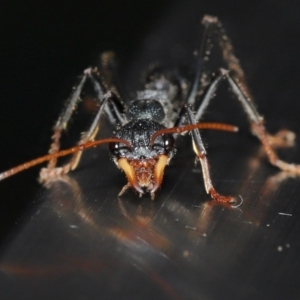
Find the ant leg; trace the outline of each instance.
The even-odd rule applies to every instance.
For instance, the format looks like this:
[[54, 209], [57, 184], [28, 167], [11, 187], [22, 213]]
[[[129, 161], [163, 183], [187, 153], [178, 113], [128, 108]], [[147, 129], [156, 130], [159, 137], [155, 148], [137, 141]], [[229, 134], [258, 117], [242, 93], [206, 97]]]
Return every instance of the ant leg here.
[[[101, 83], [98, 79], [94, 74], [96, 75], [92, 69], [88, 69], [85, 73], [93, 83], [96, 96], [100, 103], [98, 111], [88, 131], [83, 134], [78, 144], [80, 145], [90, 141], [93, 141], [99, 129], [99, 123], [100, 119], [104, 112], [108, 109], [111, 113], [117, 119], [119, 123], [124, 124], [126, 121], [122, 114], [124, 109], [120, 100], [116, 95], [111, 92], [103, 93], [104, 89], [101, 85]], [[74, 170], [77, 166], [81, 158], [82, 152], [75, 152], [69, 163], [65, 164], [64, 166], [55, 168], [57, 159], [51, 160], [47, 168], [41, 169], [39, 181], [41, 182], [46, 183], [56, 179], [59, 176], [67, 173], [71, 170]], [[60, 134], [63, 128], [61, 125], [63, 123], [59, 122], [60, 127], [55, 128], [59, 134], [58, 137], [53, 143], [52, 149], [56, 149], [56, 153], [59, 149], [59, 142]], [[108, 101], [111, 106], [112, 107], [108, 107]], [[69, 104], [66, 111], [67, 111], [71, 104]], [[81, 88], [77, 97], [80, 95]], [[62, 115], [65, 117], [66, 113]], [[70, 114], [69, 120], [71, 116]]]
[[[102, 108], [109, 115], [109, 120], [114, 124], [116, 120], [120, 125], [124, 125], [127, 121], [126, 117], [124, 115], [125, 107], [121, 99], [118, 95], [118, 93], [116, 93], [111, 89], [108, 93], [102, 82], [99, 78], [99, 73], [94, 72], [90, 78], [94, 87], [95, 93], [96, 91], [96, 96], [99, 102], [99, 109], [95, 118], [93, 122], [94, 124], [98, 120], [97, 122], [99, 122], [100, 115], [102, 114]], [[89, 130], [86, 135], [89, 136], [91, 135], [91, 130]], [[106, 105], [107, 100], [111, 100]], [[108, 97], [105, 100], [105, 95]], [[116, 90], [116, 88], [113, 89]]]
[[[209, 104], [209, 103], [214, 96], [217, 89], [221, 81], [222, 78], [223, 80], [225, 74], [223, 70], [220, 70], [220, 74], [212, 81], [204, 95], [200, 107], [198, 108], [194, 117], [197, 123], [198, 122], [199, 122], [206, 109]], [[186, 108], [187, 107], [183, 106], [180, 113], [176, 126], [182, 126], [186, 121]], [[176, 139], [179, 134], [180, 133], [176, 133], [174, 135]], [[186, 133], [181, 133], [182, 135]]]
[[[216, 17], [205, 15], [202, 21], [205, 27], [210, 29], [209, 32], [212, 39], [215, 35], [221, 50], [223, 59], [226, 64], [229, 71], [221, 70], [222, 75], [227, 78], [228, 82], [237, 98], [241, 103], [250, 121], [252, 133], [259, 138], [268, 157], [270, 163], [284, 171], [294, 172], [292, 173], [300, 174], [300, 165], [290, 164], [279, 159], [272, 147], [288, 147], [293, 145], [294, 143], [295, 134], [287, 130], [278, 132], [276, 135], [271, 135], [265, 130], [263, 117], [258, 112], [255, 106], [250, 92], [247, 85], [244, 72], [240, 65], [238, 58], [234, 55], [232, 44], [227, 36], [223, 27]], [[216, 78], [209, 88], [201, 104], [197, 110], [195, 118], [199, 121], [212, 97], [213, 93], [216, 89], [218, 85], [214, 86], [214, 82], [218, 82], [218, 78]], [[199, 91], [199, 83], [195, 82], [193, 86], [197, 85]]]
[[254, 105], [253, 101], [245, 96], [241, 88], [228, 73], [228, 71], [221, 69], [220, 71], [221, 73], [212, 83], [206, 93], [200, 106], [197, 111], [195, 115], [195, 120], [199, 121], [201, 118], [213, 96], [217, 88], [221, 78], [226, 78], [233, 92], [242, 105], [248, 117], [249, 121], [251, 125], [251, 130], [254, 135], [258, 137], [261, 142], [266, 153], [270, 163], [275, 166], [284, 171], [294, 172], [292, 173], [300, 174], [300, 165], [296, 165], [288, 163], [279, 159], [273, 148], [280, 147], [289, 147], [294, 145], [295, 134], [287, 130], [280, 130], [276, 135], [271, 135], [266, 131], [263, 118], [258, 112]]
[[[73, 113], [76, 109], [76, 106], [79, 100], [80, 100], [80, 96], [81, 92], [90, 72], [90, 69], [86, 69], [88, 70], [85, 70], [82, 78], [80, 82], [68, 100], [66, 107], [57, 120], [53, 129], [54, 132], [51, 138], [52, 138], [52, 142], [50, 146], [49, 153], [54, 153], [59, 151], [60, 149], [60, 142], [61, 134], [63, 130], [66, 130], [68, 123]], [[49, 161], [47, 168], [50, 169], [54, 169], [57, 163], [57, 160], [58, 159], [54, 158]]]
[[[91, 80], [94, 86], [97, 97], [101, 104], [104, 94], [109, 90], [115, 94], [114, 98], [114, 102], [111, 109], [107, 106], [105, 107], [105, 111], [111, 123], [114, 124], [116, 119], [117, 120], [122, 123], [125, 123], [119, 111], [123, 113], [124, 111], [124, 105], [120, 99], [118, 90], [114, 85], [113, 79], [115, 76], [113, 71], [115, 70], [114, 56], [114, 52], [106, 52], [101, 55], [101, 77], [103, 77], [103, 81], [98, 79], [99, 75], [100, 75], [97, 69], [87, 68], [83, 73], [82, 79], [71, 95], [67, 102], [66, 107], [59, 117], [53, 129], [54, 133], [52, 137], [52, 143], [50, 147], [49, 153], [54, 153], [60, 150], [60, 140], [62, 131], [66, 130], [68, 123], [71, 118], [73, 113], [76, 109], [77, 103], [79, 102], [81, 93], [87, 79]], [[50, 169], [55, 167], [58, 159], [53, 159], [49, 161], [48, 168]], [[113, 114], [112, 111], [118, 113]]]
[[[265, 129], [263, 117], [259, 115], [251, 99], [244, 94], [242, 89], [237, 82], [226, 73], [225, 75], [233, 91], [237, 98], [241, 103], [249, 119], [252, 133], [260, 140], [267, 155], [269, 162], [273, 165], [284, 171], [295, 173], [300, 175], [300, 165], [291, 164], [279, 159], [277, 155], [271, 146], [272, 140], [276, 148], [276, 144], [281, 146], [285, 144], [289, 145], [293, 144], [294, 134], [288, 131], [282, 131], [278, 133], [275, 137], [268, 134], [267, 130]], [[280, 145], [280, 140], [282, 141]]]
[[[94, 89], [96, 93], [97, 98], [99, 101], [99, 108], [97, 113], [88, 131], [83, 134], [78, 144], [80, 145], [89, 141], [93, 141], [99, 130], [100, 119], [104, 112], [108, 114], [109, 119], [113, 118], [114, 122], [116, 120], [120, 125], [124, 125], [127, 121], [124, 115], [123, 116], [124, 110], [124, 106], [121, 100], [117, 95], [110, 91], [103, 95], [104, 86], [103, 88], [102, 83], [98, 78], [98, 76], [91, 76], [90, 78], [94, 86]], [[70, 163], [71, 163], [70, 167], [73, 171], [77, 166], [82, 152], [77, 152], [74, 156]], [[98, 73], [94, 75], [99, 75]]]
[[117, 70], [117, 65], [115, 61], [115, 53], [112, 51], [106, 51], [108, 52], [103, 52], [100, 57], [101, 61], [100, 67], [101, 81], [104, 83], [106, 90], [110, 90], [120, 98], [122, 98], [120, 91], [120, 87], [118, 83], [118, 78], [116, 70]]
[[[198, 129], [195, 129], [191, 131], [191, 133], [193, 141], [193, 149], [199, 159], [199, 160], [201, 164], [204, 183], [206, 191], [212, 198], [213, 199], [220, 202], [228, 202], [230, 203], [235, 201], [235, 198], [230, 196], [224, 196], [219, 194], [215, 189], [212, 183], [211, 176], [210, 178], [209, 166], [206, 154], [206, 152], [200, 133]], [[197, 124], [195, 117], [193, 113], [189, 107], [186, 107], [187, 111], [188, 120], [190, 124]]]
[[218, 44], [221, 51], [222, 57], [226, 65], [225, 69], [229, 69], [230, 75], [235, 81], [239, 83], [240, 89], [241, 87], [243, 94], [249, 99], [251, 95], [246, 82], [245, 74], [240, 64], [239, 59], [235, 56], [234, 51], [232, 44], [225, 31], [221, 22], [215, 17], [209, 15], [205, 15], [202, 20], [203, 25], [210, 28], [211, 38], [214, 42]]
[[[93, 82], [95, 87], [98, 83], [105, 92], [110, 91], [113, 93], [115, 101], [113, 105], [112, 102], [105, 106], [105, 112], [111, 124], [116, 125], [116, 120], [120, 124], [124, 124], [124, 119], [123, 122], [120, 121], [121, 117], [115, 115], [117, 110], [122, 113], [124, 113], [125, 104], [123, 103], [119, 84], [118, 83], [118, 78], [116, 70], [117, 69], [115, 59], [115, 53], [112, 51], [109, 51], [102, 53], [100, 59], [101, 59], [100, 70], [92, 80], [99, 82]], [[108, 107], [112, 105], [114, 107]], [[101, 78], [101, 80], [98, 79]]]
[[[205, 67], [206, 63], [209, 59], [209, 54], [210, 56], [212, 46], [211, 39], [213, 33], [214, 25], [213, 21], [217, 18], [206, 15], [201, 22], [204, 26], [204, 31], [201, 43], [199, 48], [197, 52], [196, 71], [195, 77], [187, 98], [187, 104], [194, 105], [196, 101], [198, 96], [203, 94], [206, 87], [210, 84], [211, 80], [210, 76]], [[205, 21], [207, 18], [211, 22]]]
[[[66, 129], [68, 121], [70, 120], [73, 110], [75, 110], [76, 102], [78, 101], [83, 85], [86, 80], [87, 74], [85, 74], [79, 85], [71, 96], [71, 100], [68, 105], [66, 109], [62, 115], [58, 120], [54, 128], [54, 134], [52, 137], [53, 141], [50, 148], [49, 154], [58, 152], [60, 149], [60, 142], [61, 132]], [[40, 170], [39, 179], [40, 183], [48, 183], [56, 179], [60, 176], [68, 173], [71, 169], [75, 169], [79, 162], [81, 157], [82, 151], [75, 153], [71, 158], [70, 162], [61, 167], [56, 167], [57, 162], [57, 158], [52, 158], [49, 162], [47, 167]], [[98, 123], [94, 122], [98, 115], [98, 122], [99, 120], [99, 111], [103, 111], [101, 110], [101, 106], [88, 132], [83, 134], [79, 142], [80, 144], [89, 139], [94, 138], [98, 131]]]
[[[220, 21], [215, 17], [207, 15], [203, 18], [202, 22], [206, 27], [210, 27], [211, 39], [216, 38], [216, 41], [220, 48], [222, 57], [226, 65], [225, 69], [228, 69], [230, 76], [236, 84], [241, 91], [245, 98], [250, 102], [251, 110], [254, 111], [256, 110], [251, 94], [247, 85], [246, 80], [245, 74], [243, 70], [237, 57], [235, 56], [234, 51], [232, 44], [225, 31]], [[293, 132], [286, 130], [280, 130], [277, 134], [273, 135], [266, 133], [267, 138], [269, 143], [273, 148], [282, 147], [290, 147], [294, 145], [295, 134]], [[256, 115], [262, 119], [256, 111]]]
[[279, 159], [272, 147], [288, 147], [293, 145], [295, 136], [292, 132], [285, 130], [281, 130], [275, 135], [269, 135], [264, 126], [264, 121], [262, 116], [260, 116], [254, 105], [252, 100], [244, 95], [242, 90], [240, 87], [228, 73], [228, 71], [221, 69], [220, 71], [221, 73], [212, 83], [206, 93], [201, 104], [196, 113], [195, 118], [196, 121], [199, 121], [213, 96], [217, 88], [221, 78], [226, 78], [233, 92], [242, 105], [248, 117], [251, 127], [252, 132], [261, 142], [269, 160], [271, 164], [275, 166], [284, 171], [294, 172], [292, 173], [300, 174], [300, 165], [296, 165], [288, 163]]
[[[194, 109], [198, 101], [199, 96], [203, 94], [208, 85], [208, 90], [215, 91], [218, 82], [221, 78], [217, 79], [215, 84], [211, 84], [211, 75], [206, 69], [206, 63], [209, 59], [209, 56], [211, 52], [212, 45], [211, 38], [215, 25], [213, 21], [218, 18], [206, 15], [201, 22], [204, 26], [204, 31], [201, 42], [197, 51], [196, 68], [196, 72], [191, 86], [187, 94], [187, 98], [185, 104], [192, 106]], [[174, 125], [175, 127], [179, 127], [183, 125], [186, 121], [186, 110], [185, 106], [182, 106], [177, 119]], [[176, 133], [175, 137], [179, 136]], [[205, 21], [206, 19], [211, 21]], [[206, 96], [208, 93], [206, 91]], [[209, 93], [212, 94], [213, 92]]]

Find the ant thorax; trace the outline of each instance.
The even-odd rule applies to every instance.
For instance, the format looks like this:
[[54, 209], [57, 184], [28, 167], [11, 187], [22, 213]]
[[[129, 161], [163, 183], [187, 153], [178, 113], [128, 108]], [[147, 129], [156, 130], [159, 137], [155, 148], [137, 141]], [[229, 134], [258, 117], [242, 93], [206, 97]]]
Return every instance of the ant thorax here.
[[[182, 88], [177, 77], [177, 80], [173, 80], [162, 74], [157, 74], [150, 76], [149, 81], [145, 85], [143, 90], [137, 92], [136, 100], [131, 103], [130, 106], [143, 106], [148, 99], [147, 107], [148, 111], [151, 110], [152, 119], [168, 127], [173, 127], [178, 116], [176, 108], [179, 101], [177, 101], [179, 97], [180, 92]], [[137, 111], [133, 108], [129, 107], [128, 112], [132, 118], [132, 111]], [[168, 77], [173, 77], [175, 78], [174, 74], [171, 73]], [[138, 101], [141, 101], [141, 104], [136, 105]]]

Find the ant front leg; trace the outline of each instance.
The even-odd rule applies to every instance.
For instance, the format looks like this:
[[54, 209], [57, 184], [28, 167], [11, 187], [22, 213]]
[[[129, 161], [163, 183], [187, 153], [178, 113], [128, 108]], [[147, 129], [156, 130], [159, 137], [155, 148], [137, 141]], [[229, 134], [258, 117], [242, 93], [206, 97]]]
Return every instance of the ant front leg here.
[[[91, 69], [86, 69], [79, 84], [71, 95], [67, 102], [66, 108], [64, 110], [59, 117], [54, 126], [53, 129], [54, 132], [51, 138], [52, 138], [52, 144], [50, 145], [49, 154], [54, 153], [59, 151], [60, 149], [60, 140], [62, 132], [67, 129], [67, 126], [71, 118], [73, 113], [76, 109], [77, 105], [80, 100], [80, 95], [84, 86], [85, 83], [91, 71]], [[57, 159], [54, 158], [49, 161], [47, 168], [50, 169], [54, 169], [57, 163]]]
[[[50, 146], [49, 154], [57, 153], [60, 149], [60, 142], [61, 136], [63, 131], [66, 130], [73, 113], [76, 109], [77, 105], [80, 100], [80, 96], [83, 88], [87, 80], [90, 75], [92, 70], [90, 68], [85, 70], [79, 84], [69, 98], [66, 107], [59, 117], [55, 124], [53, 128], [52, 142]], [[57, 162], [57, 158], [50, 159], [46, 168], [42, 168], [40, 172], [39, 180], [41, 183], [45, 183], [52, 179], [56, 178], [61, 175], [65, 174], [69, 171], [69, 167], [62, 167], [56, 168]]]
[[[201, 164], [204, 183], [206, 191], [212, 198], [213, 199], [220, 202], [224, 202], [231, 203], [235, 202], [235, 198], [230, 196], [224, 196], [219, 194], [215, 189], [212, 183], [212, 182], [209, 170], [209, 166], [208, 162], [205, 148], [198, 128], [191, 131], [191, 133], [193, 141], [193, 149], [199, 160]], [[186, 107], [187, 111], [188, 122], [193, 125], [197, 124], [195, 117], [193, 113], [189, 107]]]
[[[98, 78], [97, 71], [90, 68], [84, 71], [84, 75], [71, 97], [66, 108], [56, 123], [54, 130], [54, 134], [52, 137], [53, 141], [50, 148], [49, 154], [58, 152], [60, 147], [60, 139], [62, 131], [65, 130], [74, 110], [76, 109], [76, 105], [79, 100], [85, 82], [88, 78], [92, 82], [96, 96], [99, 102], [99, 109], [88, 131], [83, 134], [77, 145], [81, 145], [94, 140], [99, 128], [100, 119], [104, 113], [110, 112], [109, 117], [114, 116], [120, 124], [124, 124], [126, 121], [123, 115], [124, 108], [122, 102], [116, 95], [111, 92], [106, 93], [101, 81]], [[70, 170], [74, 170], [77, 166], [80, 160], [82, 153], [81, 151], [77, 151], [71, 158], [70, 162], [61, 167], [56, 167], [57, 162], [57, 158], [52, 158], [49, 162], [47, 168], [41, 168], [39, 180], [42, 183], [47, 183], [57, 179], [61, 175], [67, 174]]]

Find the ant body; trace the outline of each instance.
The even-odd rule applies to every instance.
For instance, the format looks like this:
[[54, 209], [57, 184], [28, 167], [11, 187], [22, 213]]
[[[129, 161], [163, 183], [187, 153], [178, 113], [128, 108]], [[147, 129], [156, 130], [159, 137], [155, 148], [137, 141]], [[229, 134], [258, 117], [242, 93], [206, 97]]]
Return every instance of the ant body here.
[[[265, 129], [263, 119], [257, 111], [247, 87], [244, 74], [234, 53], [231, 43], [226, 35], [222, 26], [216, 17], [205, 15], [202, 21], [204, 28], [203, 39], [197, 55], [197, 65], [195, 77], [192, 84], [188, 84], [186, 80], [174, 74], [164, 73], [154, 70], [142, 90], [138, 92], [135, 100], [125, 107], [114, 84], [109, 85], [105, 75], [110, 72], [108, 66], [112, 60], [111, 53], [104, 53], [101, 71], [91, 68], [85, 70], [80, 82], [70, 97], [67, 105], [55, 124], [49, 154], [33, 160], [11, 169], [0, 174], [0, 180], [38, 164], [49, 160], [48, 166], [40, 171], [40, 182], [45, 183], [53, 180], [77, 167], [83, 150], [101, 144], [108, 143], [111, 155], [117, 166], [125, 172], [128, 182], [122, 189], [119, 195], [121, 195], [130, 187], [141, 195], [146, 192], [150, 193], [152, 200], [162, 182], [164, 170], [174, 155], [175, 151], [174, 145], [178, 134], [190, 131], [192, 139], [193, 149], [201, 165], [206, 192], [216, 201], [225, 202], [234, 202], [234, 197], [220, 195], [215, 189], [212, 183], [205, 149], [199, 129], [214, 129], [235, 132], [237, 128], [230, 125], [218, 123], [199, 123], [201, 118], [219, 85], [222, 79], [226, 79], [230, 87], [246, 113], [250, 123], [252, 132], [261, 142], [271, 164], [282, 170], [300, 174], [300, 166], [288, 163], [279, 159], [271, 146], [272, 138]], [[83, 134], [77, 146], [64, 150], [60, 150], [60, 140], [62, 131], [66, 130], [69, 121], [76, 107], [83, 89], [88, 80], [92, 83], [99, 105], [96, 115], [88, 131]], [[211, 39], [212, 35], [216, 37], [228, 70], [221, 69], [211, 81], [203, 66], [208, 59], [211, 47]], [[105, 113], [113, 124], [116, 120], [119, 125], [112, 138], [94, 140], [99, 129], [99, 122]], [[61, 167], [56, 167], [58, 157], [74, 154], [69, 162]], [[287, 144], [292, 133], [286, 132], [280, 136]], [[198, 100], [200, 93], [204, 95]]]

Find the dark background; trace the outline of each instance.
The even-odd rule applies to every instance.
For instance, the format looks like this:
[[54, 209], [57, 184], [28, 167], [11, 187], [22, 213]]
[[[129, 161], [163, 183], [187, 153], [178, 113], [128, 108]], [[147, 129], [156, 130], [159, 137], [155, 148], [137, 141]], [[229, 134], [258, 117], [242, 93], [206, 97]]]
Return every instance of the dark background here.
[[[124, 90], [130, 90], [139, 74], [152, 59], [172, 60], [169, 49], [180, 43], [183, 50], [182, 59], [189, 63], [189, 53], [195, 49], [201, 33], [200, 20], [205, 13], [217, 15], [222, 22], [234, 46], [247, 75], [248, 82], [260, 112], [265, 116], [268, 128], [272, 133], [284, 127], [300, 134], [299, 111], [300, 45], [299, 34], [300, 30], [299, 5], [297, 1], [166, 1], [111, 1], [72, 2], [8, 1], [1, 3], [0, 22], [1, 33], [0, 40], [0, 142], [0, 169], [4, 170], [23, 162], [44, 154], [48, 151], [52, 127], [77, 77], [86, 67], [96, 64], [100, 52], [113, 49], [117, 54], [120, 66], [120, 78], [124, 78]], [[9, 245], [22, 229], [32, 211], [44, 201], [40, 196], [44, 194], [37, 182], [38, 167], [8, 179], [0, 183], [0, 236], [5, 254], [10, 253]], [[259, 189], [248, 187], [247, 192], [238, 188], [239, 167], [235, 161], [244, 162], [252, 152], [248, 145], [258, 146], [257, 141], [244, 131], [232, 145], [223, 146], [222, 142], [208, 140], [217, 159], [211, 161], [213, 174], [219, 171], [221, 175], [215, 175], [217, 181], [232, 177], [237, 184], [223, 184], [224, 191], [231, 194], [242, 194], [246, 199], [247, 209], [254, 207], [261, 209], [258, 198], [251, 198], [249, 193], [258, 193]], [[298, 274], [294, 268], [289, 268], [299, 257], [294, 251], [272, 284], [283, 282], [282, 294], [274, 292], [273, 299], [297, 299], [300, 291], [292, 285]], [[270, 203], [277, 204], [283, 199], [294, 209], [293, 216], [297, 219], [299, 197], [293, 193], [299, 185], [299, 179], [294, 179], [271, 195], [276, 197], [262, 208], [276, 209]], [[264, 183], [269, 176], [278, 172], [263, 159], [261, 163], [266, 165], [265, 169], [252, 177], [246, 172], [241, 175], [242, 180]], [[240, 121], [235, 110], [226, 106], [211, 114], [213, 119], [236, 123]], [[207, 200], [200, 181], [191, 179], [192, 188], [201, 190], [201, 195], [186, 195], [189, 188], [180, 192], [184, 203], [194, 203], [195, 199]], [[257, 266], [263, 266], [263, 243], [265, 232], [254, 236], [251, 243], [261, 250], [256, 255]], [[243, 263], [234, 267], [241, 272], [247, 272], [256, 249], [246, 245], [249, 250]], [[299, 163], [299, 138], [295, 149], [279, 152], [285, 159]], [[285, 237], [291, 232], [295, 238], [299, 232], [299, 221], [283, 224]], [[124, 182], [123, 178], [110, 176], [107, 182], [107, 189], [119, 190]], [[254, 283], [245, 295], [245, 299], [250, 299], [260, 287], [267, 286], [267, 279]], [[178, 178], [171, 173], [162, 190], [171, 191]], [[236, 284], [228, 281], [218, 285], [220, 291], [226, 290], [228, 298], [235, 299], [227, 286]], [[272, 287], [268, 286], [257, 298], [271, 295]], [[207, 299], [221, 299], [216, 292], [207, 292]], [[263, 213], [256, 212], [255, 216], [261, 224]], [[249, 282], [258, 275], [252, 270], [249, 274]], [[237, 238], [235, 243], [238, 254], [242, 249]], [[161, 205], [163, 195], [157, 195], [157, 206]], [[218, 219], [215, 223], [220, 226], [224, 220]], [[238, 280], [237, 273], [229, 279]], [[219, 251], [213, 251], [213, 261]], [[267, 276], [271, 276], [273, 270], [268, 270]], [[293, 251], [299, 250], [294, 242]], [[186, 165], [181, 168], [175, 170], [180, 173]], [[257, 273], [265, 270], [257, 267]], [[135, 197], [131, 192], [128, 198]], [[223, 152], [227, 153], [223, 161]], [[222, 233], [217, 237], [222, 240]], [[193, 299], [198, 297], [191, 293]], [[217, 284], [212, 280], [210, 284]]]

